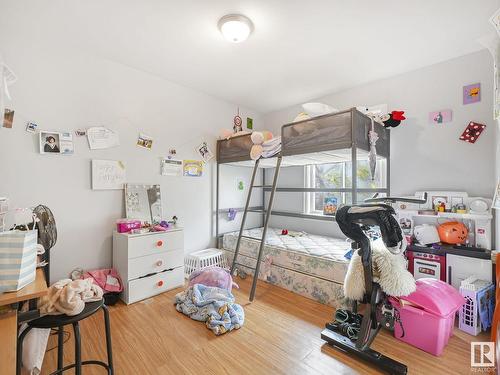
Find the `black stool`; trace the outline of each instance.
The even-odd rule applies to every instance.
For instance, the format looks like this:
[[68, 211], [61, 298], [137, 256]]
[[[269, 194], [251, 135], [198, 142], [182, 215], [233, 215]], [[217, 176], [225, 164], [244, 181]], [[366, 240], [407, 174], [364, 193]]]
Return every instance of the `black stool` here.
[[[36, 328], [58, 329], [58, 347], [57, 370], [50, 375], [61, 374], [68, 369], [75, 368], [75, 375], [82, 375], [82, 365], [98, 365], [107, 369], [109, 375], [113, 375], [114, 371], [112, 357], [112, 350], [110, 326], [109, 311], [103, 300], [94, 302], [86, 303], [83, 311], [79, 314], [75, 316], [61, 315], [54, 315], [46, 316], [27, 322], [28, 326], [19, 336], [17, 346], [17, 363], [16, 374], [20, 375], [22, 363], [22, 347], [24, 338], [31, 329]], [[96, 313], [99, 309], [103, 309], [105, 328], [107, 352], [107, 364], [101, 361], [94, 360], [82, 361], [81, 356], [81, 343], [79, 323], [82, 320]], [[70, 324], [73, 326], [75, 345], [75, 363], [63, 367], [63, 348], [64, 334], [63, 327]]]

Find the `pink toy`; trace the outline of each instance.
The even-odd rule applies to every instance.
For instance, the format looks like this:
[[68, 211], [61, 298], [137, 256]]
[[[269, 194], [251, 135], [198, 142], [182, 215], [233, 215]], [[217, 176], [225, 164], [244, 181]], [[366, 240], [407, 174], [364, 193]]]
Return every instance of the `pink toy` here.
[[141, 221], [137, 220], [129, 219], [120, 219], [116, 221], [117, 227], [117, 231], [120, 233], [124, 233], [129, 232], [134, 229], [140, 229], [141, 227]]
[[189, 286], [196, 284], [202, 284], [206, 286], [218, 287], [230, 291], [232, 290], [232, 286], [239, 288], [239, 286], [233, 282], [230, 272], [222, 268], [216, 266], [212, 266], [199, 270], [195, 271], [190, 275], [189, 280]]
[[423, 278], [416, 281], [416, 291], [405, 297], [396, 298], [389, 297], [390, 302], [399, 313], [401, 321], [401, 325], [395, 322], [395, 329], [394, 333], [396, 338], [409, 344], [419, 348], [436, 356], [440, 356], [453, 333], [454, 322], [456, 313], [465, 303], [465, 299], [453, 287], [442, 281], [429, 278]]

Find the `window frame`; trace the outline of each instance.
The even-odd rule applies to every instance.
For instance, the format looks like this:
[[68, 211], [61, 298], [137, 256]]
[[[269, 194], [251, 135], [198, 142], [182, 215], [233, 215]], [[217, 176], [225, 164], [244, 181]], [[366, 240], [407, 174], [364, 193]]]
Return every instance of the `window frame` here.
[[[380, 168], [382, 181], [385, 181], [385, 187], [367, 188], [360, 188], [346, 187], [346, 182], [348, 175], [347, 161], [339, 162], [337, 163], [342, 164], [342, 187], [337, 189], [332, 189], [332, 193], [339, 193], [342, 197], [342, 202], [338, 205], [346, 204], [346, 194], [352, 194], [355, 190], [357, 195], [364, 193], [378, 193], [382, 195], [386, 195], [389, 194], [390, 186], [388, 167], [388, 161], [386, 160], [383, 168]], [[324, 215], [322, 210], [317, 210], [315, 206], [315, 194], [322, 192], [306, 192], [303, 194], [304, 204], [304, 214], [308, 215], [327, 216], [330, 215]], [[304, 168], [304, 186], [307, 188], [316, 188], [315, 184], [316, 178], [316, 165], [306, 165]]]

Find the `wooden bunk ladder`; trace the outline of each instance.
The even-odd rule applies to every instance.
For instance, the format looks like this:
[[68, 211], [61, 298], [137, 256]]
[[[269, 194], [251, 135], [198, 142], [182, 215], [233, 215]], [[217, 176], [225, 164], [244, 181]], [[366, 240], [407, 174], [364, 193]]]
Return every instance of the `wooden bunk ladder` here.
[[[265, 215], [264, 225], [256, 264], [254, 271], [251, 290], [249, 298], [250, 302], [254, 300], [262, 255], [266, 240], [268, 226], [270, 217], [272, 213], [273, 204], [282, 158], [280, 154], [277, 159], [270, 196], [267, 208], [267, 210], [263, 211]], [[243, 216], [235, 250], [235, 252], [231, 268], [231, 275], [234, 275], [236, 265], [243, 265], [237, 262], [241, 241], [249, 208], [252, 192], [254, 187], [264, 187], [262, 186], [255, 186], [254, 184], [259, 164], [260, 158], [255, 163], [254, 167]]]

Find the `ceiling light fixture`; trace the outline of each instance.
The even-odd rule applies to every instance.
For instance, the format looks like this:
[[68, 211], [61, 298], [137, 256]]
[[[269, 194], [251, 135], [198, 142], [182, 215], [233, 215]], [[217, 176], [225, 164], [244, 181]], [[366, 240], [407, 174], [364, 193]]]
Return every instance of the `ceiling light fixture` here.
[[249, 18], [245, 16], [237, 14], [231, 14], [223, 17], [219, 20], [218, 25], [220, 31], [226, 40], [235, 43], [239, 43], [245, 41], [253, 30], [253, 24]]

